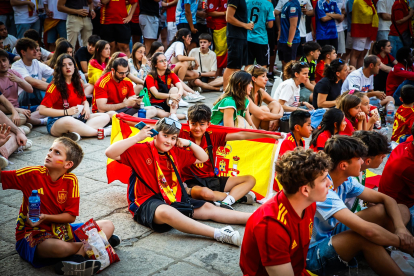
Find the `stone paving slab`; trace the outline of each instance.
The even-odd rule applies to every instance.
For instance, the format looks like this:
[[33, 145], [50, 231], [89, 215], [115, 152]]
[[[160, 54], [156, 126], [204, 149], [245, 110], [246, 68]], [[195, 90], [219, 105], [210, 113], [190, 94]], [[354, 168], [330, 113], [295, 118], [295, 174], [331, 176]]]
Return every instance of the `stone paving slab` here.
[[161, 276], [179, 275], [182, 276], [195, 276], [193, 275], [202, 276], [210, 276], [221, 275], [219, 274], [213, 273], [204, 269], [191, 265], [187, 263], [179, 262], [179, 263], [168, 266], [169, 267], [152, 275]]
[[2, 212], [1, 216], [0, 217], [0, 223], [6, 222], [10, 220], [16, 219], [17, 216], [19, 212], [19, 209], [8, 206], [9, 205], [0, 204], [0, 209]]

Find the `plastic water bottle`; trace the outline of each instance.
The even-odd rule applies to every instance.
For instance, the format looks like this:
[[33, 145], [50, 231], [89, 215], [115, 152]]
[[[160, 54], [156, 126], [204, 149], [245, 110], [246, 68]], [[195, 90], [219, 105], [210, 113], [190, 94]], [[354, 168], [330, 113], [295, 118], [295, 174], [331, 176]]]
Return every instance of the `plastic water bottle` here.
[[394, 102], [392, 101], [390, 101], [386, 108], [387, 111], [386, 120], [388, 124], [393, 125], [394, 121], [395, 109]]
[[144, 109], [144, 105], [145, 106], [143, 102], [141, 102], [140, 107], [140, 109], [138, 111], [138, 117], [142, 118], [146, 118], [146, 110]]
[[37, 190], [32, 190], [32, 193], [30, 197], [29, 198], [29, 218], [31, 221], [35, 223], [35, 222], [39, 221], [40, 213], [40, 207], [41, 203], [39, 195]]

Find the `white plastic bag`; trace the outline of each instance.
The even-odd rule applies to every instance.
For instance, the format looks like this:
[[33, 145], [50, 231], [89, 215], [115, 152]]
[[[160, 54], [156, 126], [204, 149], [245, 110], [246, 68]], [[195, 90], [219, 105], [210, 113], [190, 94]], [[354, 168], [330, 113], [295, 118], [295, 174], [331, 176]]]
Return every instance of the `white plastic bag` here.
[[88, 231], [86, 231], [86, 235], [88, 236], [87, 245], [85, 243], [85, 250], [91, 250], [95, 256], [96, 260], [99, 260], [101, 263], [101, 269], [99, 270], [102, 270], [110, 265], [110, 262], [108, 254], [105, 248], [105, 244], [103, 240], [99, 234], [96, 228], [95, 228]]
[[391, 257], [403, 272], [408, 276], [414, 276], [414, 258], [410, 256], [410, 255], [403, 252], [397, 250], [393, 250], [391, 253]]

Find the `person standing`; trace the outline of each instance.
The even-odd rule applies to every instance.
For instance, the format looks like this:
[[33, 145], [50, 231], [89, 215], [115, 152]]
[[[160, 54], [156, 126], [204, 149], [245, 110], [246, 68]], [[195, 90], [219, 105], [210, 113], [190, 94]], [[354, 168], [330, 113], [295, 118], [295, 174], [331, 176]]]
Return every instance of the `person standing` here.
[[392, 56], [396, 57], [398, 50], [403, 47], [411, 47], [412, 38], [411, 19], [414, 14], [414, 9], [410, 10], [406, 1], [400, 0], [396, 0], [392, 7], [392, 15], [391, 17], [393, 22], [390, 27], [389, 38], [392, 47], [391, 54]]
[[379, 18], [379, 23], [378, 27], [377, 40], [375, 41], [388, 40], [388, 37], [392, 21], [391, 19], [392, 7], [395, 1], [396, 0], [378, 0], [377, 5], [377, 10]]
[[17, 39], [22, 38], [24, 33], [29, 29], [34, 29], [38, 31], [40, 30], [40, 23], [38, 11], [38, 4], [36, 0], [24, 1], [14, 0], [9, 1], [13, 7], [15, 17], [15, 21], [17, 32]]
[[150, 49], [153, 42], [157, 40], [158, 36], [159, 20], [159, 0], [139, 0], [140, 12], [139, 18], [139, 22], [142, 32], [144, 38], [144, 42], [146, 49]]
[[0, 22], [4, 22], [11, 35], [16, 36], [17, 34], [15, 22], [14, 17], [14, 13], [13, 8], [10, 2], [12, 2], [9, 0], [2, 0], [4, 1], [0, 1]]
[[338, 47], [338, 34], [335, 20], [342, 22], [344, 18], [335, 0], [319, 0], [316, 9], [316, 37], [317, 41], [321, 47], [326, 45], [330, 45], [334, 46], [337, 51]]
[[67, 39], [72, 46], [76, 47], [79, 32], [81, 34], [82, 42], [82, 46], [87, 46], [87, 40], [92, 34], [93, 27], [91, 18], [95, 18], [96, 15], [94, 10], [93, 1], [83, 0], [58, 0], [57, 7], [58, 12], [68, 13], [66, 24], [67, 34]]
[[49, 45], [48, 51], [54, 52], [56, 47], [55, 41], [57, 40], [58, 36], [67, 39], [66, 22], [67, 18], [67, 14], [58, 11], [57, 6], [57, 0], [44, 0], [44, 4], [47, 16], [44, 22], [44, 33], [47, 34], [47, 42]]

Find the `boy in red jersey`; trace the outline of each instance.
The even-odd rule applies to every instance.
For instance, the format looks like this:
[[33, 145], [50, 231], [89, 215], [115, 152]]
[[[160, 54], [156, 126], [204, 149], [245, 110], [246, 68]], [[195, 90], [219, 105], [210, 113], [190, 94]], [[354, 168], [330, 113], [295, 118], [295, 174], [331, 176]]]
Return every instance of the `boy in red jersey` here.
[[[212, 124], [210, 123], [211, 115], [211, 109], [207, 106], [203, 104], [197, 104], [188, 108], [188, 120], [190, 131], [180, 131], [179, 138], [187, 139], [200, 146], [208, 154], [210, 159], [209, 145], [211, 142], [211, 154], [213, 159], [200, 164], [194, 164], [188, 167], [182, 169], [183, 181], [189, 186], [188, 193], [193, 198], [216, 202], [215, 204], [225, 208], [232, 209], [230, 206], [240, 199], [241, 203], [253, 204], [255, 200], [255, 194], [250, 191], [254, 186], [256, 182], [255, 178], [250, 175], [231, 177], [218, 177], [213, 166], [216, 159], [216, 153], [219, 147], [225, 147], [227, 141], [266, 138], [280, 139], [280, 136], [257, 133], [245, 132], [230, 133], [207, 131], [208, 127]], [[207, 140], [207, 134], [210, 142]]]
[[301, 147], [305, 148], [305, 141], [302, 137], [309, 138], [312, 133], [311, 120], [311, 115], [309, 112], [301, 110], [296, 110], [291, 113], [289, 120], [289, 127], [291, 131], [286, 137], [283, 141], [280, 148], [279, 157], [280, 157], [288, 151], [292, 151], [297, 147]]
[[[139, 224], [146, 226], [157, 232], [166, 232], [173, 228], [182, 232], [214, 238], [219, 241], [241, 246], [241, 235], [230, 226], [219, 229], [201, 223], [192, 219], [211, 220], [223, 223], [238, 224], [245, 224], [251, 214], [234, 211], [220, 208], [201, 200], [189, 199], [182, 182], [180, 173], [184, 167], [208, 161], [208, 155], [200, 146], [188, 140], [177, 138], [181, 128], [180, 122], [167, 118], [163, 118], [156, 123], [155, 128], [158, 133], [151, 142], [139, 143], [152, 135], [151, 126], [144, 127], [138, 134], [112, 144], [105, 152], [108, 157], [132, 168], [132, 173], [128, 187], [128, 202], [129, 210]], [[179, 149], [185, 147], [190, 150]]]
[[297, 148], [283, 156], [276, 165], [277, 174], [283, 189], [271, 199], [257, 209], [247, 222], [240, 257], [240, 266], [244, 275], [309, 275], [306, 270], [306, 257], [312, 234], [314, 217], [316, 209], [315, 201], [324, 201], [332, 183], [327, 176], [331, 165], [330, 157], [323, 152], [316, 153], [309, 149]]
[[393, 127], [393, 131], [391, 139], [392, 141], [399, 142], [400, 137], [404, 135], [410, 135], [410, 129], [414, 122], [414, 85], [405, 85], [401, 90], [401, 95], [400, 99], [403, 103], [398, 109], [395, 115], [395, 119]]
[[[79, 165], [83, 157], [82, 148], [75, 142], [70, 139], [62, 137], [55, 140], [45, 159], [44, 166], [37, 166], [27, 167], [14, 171], [1, 171], [1, 180], [3, 189], [15, 189], [23, 192], [23, 200], [17, 221], [16, 232], [16, 248], [21, 258], [29, 262], [36, 268], [52, 264], [57, 261], [55, 272], [62, 275], [93, 275], [100, 269], [100, 261], [94, 260], [86, 260], [83, 243], [78, 240], [73, 232], [84, 223], [73, 223], [79, 214], [79, 189], [77, 177], [71, 172]], [[33, 190], [37, 190], [41, 201], [41, 214], [38, 221], [34, 223], [28, 218], [28, 199], [31, 195]], [[109, 221], [97, 221], [98, 224], [115, 247], [120, 241], [118, 237], [113, 235], [114, 225]], [[58, 261], [64, 257], [66, 261]]]

